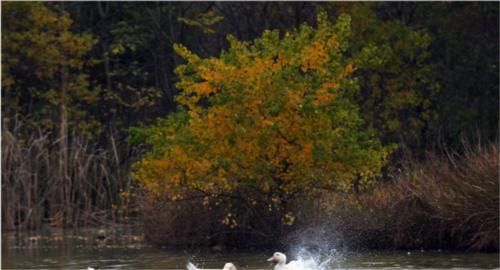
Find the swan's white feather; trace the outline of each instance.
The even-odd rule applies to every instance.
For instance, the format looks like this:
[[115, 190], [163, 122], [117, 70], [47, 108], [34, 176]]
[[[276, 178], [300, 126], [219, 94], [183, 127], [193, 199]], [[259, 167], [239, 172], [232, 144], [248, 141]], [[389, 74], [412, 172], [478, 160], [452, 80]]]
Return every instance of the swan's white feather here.
[[276, 252], [272, 257], [267, 260], [272, 261], [276, 263], [274, 269], [275, 270], [323, 270], [328, 263], [330, 261], [328, 260], [320, 264], [312, 258], [299, 258], [299, 260], [294, 260], [287, 263], [286, 259], [286, 255], [280, 252]]
[[[219, 269], [201, 269], [195, 266], [193, 263], [189, 262], [188, 262], [186, 266], [187, 270], [221, 270]], [[236, 267], [231, 263], [226, 263], [224, 266], [223, 270], [236, 270]]]
[[186, 266], [187, 270], [199, 270], [195, 265], [190, 262], [188, 262]]

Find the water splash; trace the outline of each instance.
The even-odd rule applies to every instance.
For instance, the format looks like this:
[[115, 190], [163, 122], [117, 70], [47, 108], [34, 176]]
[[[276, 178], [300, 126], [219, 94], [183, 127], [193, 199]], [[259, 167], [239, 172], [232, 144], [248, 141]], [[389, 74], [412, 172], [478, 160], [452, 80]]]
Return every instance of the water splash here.
[[324, 270], [339, 269], [345, 260], [344, 256], [340, 253], [334, 248], [330, 249], [316, 249], [312, 251], [304, 247], [298, 247], [293, 254], [299, 264], [301, 269], [306, 270]]
[[[346, 259], [342, 252], [339, 250], [337, 241], [340, 237], [335, 233], [334, 226], [330, 221], [316, 226], [310, 226], [304, 229], [298, 230], [287, 239], [290, 244], [289, 249], [293, 258], [300, 262], [302, 262], [308, 267], [303, 270], [321, 270], [342, 269]], [[341, 245], [339, 249], [343, 249]]]

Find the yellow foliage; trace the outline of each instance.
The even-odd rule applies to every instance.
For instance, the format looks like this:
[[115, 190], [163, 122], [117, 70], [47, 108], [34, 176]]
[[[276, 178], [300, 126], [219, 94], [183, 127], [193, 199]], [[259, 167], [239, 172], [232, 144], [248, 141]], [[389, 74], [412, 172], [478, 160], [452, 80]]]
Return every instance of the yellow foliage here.
[[348, 64], [347, 64], [343, 71], [343, 76], [346, 77], [351, 75], [356, 69], [353, 65], [354, 64], [350, 63]]
[[301, 57], [301, 65], [302, 71], [315, 70], [324, 71], [325, 69], [324, 64], [329, 61], [326, 49], [320, 41], [315, 41], [312, 45], [307, 47], [303, 49]]
[[322, 88], [324, 89], [320, 89], [316, 94], [315, 98], [315, 102], [317, 106], [321, 106], [327, 104], [328, 104], [334, 99], [334, 95], [330, 94], [327, 89]]
[[[369, 130], [364, 130], [362, 120], [357, 113], [356, 104], [349, 93], [356, 90], [355, 70], [354, 61], [346, 56], [341, 45], [347, 43], [349, 20], [342, 18], [335, 27], [323, 20], [318, 29], [306, 26], [279, 39], [272, 38], [272, 32], [266, 32], [262, 38], [250, 43], [244, 43], [231, 38], [231, 48], [219, 58], [201, 59], [181, 45], [176, 45], [176, 50], [188, 63], [177, 68], [180, 81], [177, 85], [181, 91], [176, 99], [185, 109], [170, 117], [168, 125], [158, 127], [165, 135], [151, 142], [155, 150], [136, 165], [134, 177], [148, 189], [165, 190], [173, 194], [182, 194], [187, 190], [196, 190], [214, 194], [219, 194], [249, 188], [272, 194], [277, 201], [269, 205], [273, 210], [284, 196], [315, 187], [332, 187], [347, 191], [351, 189], [354, 180], [361, 176], [368, 185], [379, 173], [386, 161], [387, 148], [383, 147]], [[229, 214], [220, 221], [234, 229], [237, 225]], [[290, 213], [282, 219], [286, 224], [294, 224], [294, 215]], [[181, 124], [175, 119], [185, 119]]]
[[213, 89], [208, 82], [203, 82], [195, 85], [196, 92], [201, 96], [207, 96], [215, 91]]

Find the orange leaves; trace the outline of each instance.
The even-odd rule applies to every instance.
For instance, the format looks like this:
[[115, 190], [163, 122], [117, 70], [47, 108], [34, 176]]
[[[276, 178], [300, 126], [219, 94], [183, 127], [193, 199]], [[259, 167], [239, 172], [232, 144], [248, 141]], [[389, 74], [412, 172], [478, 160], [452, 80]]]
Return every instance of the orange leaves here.
[[187, 164], [190, 160], [191, 159], [187, 156], [185, 150], [184, 152], [184, 148], [179, 145], [173, 145], [171, 149], [171, 157], [179, 164]]
[[322, 106], [327, 105], [334, 101], [337, 95], [340, 94], [339, 89], [340, 91], [340, 86], [339, 82], [347, 78], [351, 77], [353, 73], [356, 69], [352, 63], [348, 63], [337, 76], [337, 79], [324, 82], [315, 94], [315, 104], [318, 106]]
[[[187, 108], [189, 119], [184, 132], [192, 135], [188, 141], [180, 132], [174, 133], [170, 154], [162, 159], [169, 159], [169, 168], [161, 172], [172, 177], [171, 182], [177, 181], [177, 173], [184, 173], [185, 187], [217, 193], [251, 186], [260, 187], [263, 192], [272, 192], [277, 188], [289, 192], [310, 188], [315, 185], [348, 186], [349, 181], [355, 178], [359, 169], [377, 171], [384, 162], [379, 162], [381, 146], [369, 133], [363, 130], [356, 105], [344, 89], [356, 89], [356, 81], [351, 79], [355, 68], [339, 48], [339, 44], [347, 44], [346, 33], [338, 33], [334, 31], [349, 31], [349, 26], [332, 27], [327, 23], [322, 23], [319, 30], [305, 26], [279, 40], [279, 34], [269, 38], [270, 34], [254, 42], [254, 46], [232, 40], [236, 47], [232, 47], [219, 58], [200, 59], [179, 67], [179, 99]], [[191, 53], [181, 50], [183, 56], [193, 58]], [[341, 25], [349, 20], [341, 20]]]
[[323, 83], [323, 87], [322, 88], [327, 90], [331, 89], [333, 90], [337, 90], [339, 88], [339, 84], [337, 82], [333, 81], [331, 81]]
[[329, 50], [338, 50], [340, 45], [338, 41], [336, 36], [333, 36], [327, 40], [326, 44], [326, 48]]
[[274, 125], [274, 122], [272, 120], [268, 119], [264, 119], [263, 121], [262, 119], [262, 124], [264, 127], [268, 127]]
[[315, 95], [315, 103], [317, 106], [321, 106], [326, 105], [330, 103], [334, 100], [334, 95], [328, 92], [328, 90], [324, 88], [323, 88], [319, 90], [318, 90]]
[[206, 116], [199, 120], [197, 125], [193, 125], [192, 127], [196, 132], [200, 134], [200, 137], [205, 138], [217, 137], [221, 136], [223, 137], [227, 136], [234, 131], [235, 127], [233, 123], [230, 118], [231, 117], [230, 112], [224, 107], [220, 107], [206, 113]]
[[226, 76], [220, 72], [212, 70], [205, 70], [202, 72], [200, 72], [200, 76], [205, 80], [209, 82], [213, 82], [218, 83], [223, 81], [224, 79], [225, 81]]
[[264, 76], [269, 76], [280, 71], [283, 66], [285, 62], [280, 60], [276, 61], [270, 58], [255, 58], [249, 60], [249, 65], [242, 67], [239, 71], [239, 76], [237, 76], [241, 81], [241, 82], [254, 84], [255, 87], [260, 87], [264, 84], [270, 82], [265, 80]]
[[201, 78], [207, 82], [211, 82], [215, 84], [222, 82], [226, 80], [232, 76], [233, 67], [225, 63], [219, 59], [215, 59], [211, 58], [206, 63], [206, 65], [200, 66], [198, 69]]
[[311, 166], [313, 162], [313, 151], [314, 147], [313, 142], [306, 142], [301, 145], [300, 149], [297, 149], [300, 151], [297, 156], [298, 156], [298, 163], [299, 161], [302, 166]]
[[194, 88], [199, 95], [202, 96], [207, 96], [214, 92], [214, 90], [210, 85], [208, 82], [201, 82], [203, 83], [199, 83], [195, 85], [194, 84]]
[[288, 92], [288, 107], [293, 110], [294, 110], [301, 106], [301, 104], [303, 101], [304, 92], [302, 88], [297, 89], [299, 90]]
[[312, 70], [325, 71], [325, 65], [328, 61], [328, 55], [326, 50], [322, 42], [318, 40], [311, 45], [304, 48], [301, 53], [301, 67], [302, 71], [307, 72], [305, 71]]
[[348, 63], [350, 64], [347, 64], [342, 73], [344, 77], [348, 77], [348, 76], [352, 75], [352, 74], [356, 69], [352, 63]]

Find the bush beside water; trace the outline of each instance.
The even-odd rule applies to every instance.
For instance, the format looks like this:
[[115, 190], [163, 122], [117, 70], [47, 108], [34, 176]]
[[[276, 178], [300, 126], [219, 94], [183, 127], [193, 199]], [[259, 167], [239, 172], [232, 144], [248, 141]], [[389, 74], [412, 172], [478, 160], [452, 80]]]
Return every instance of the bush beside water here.
[[[408, 161], [404, 169], [390, 181], [381, 183], [371, 191], [363, 193], [341, 193], [322, 190], [297, 199], [282, 211], [290, 211], [294, 213], [295, 221], [291, 227], [289, 222], [276, 222], [272, 217], [285, 215], [262, 210], [263, 205], [256, 205], [253, 211], [236, 212], [233, 217], [238, 225], [231, 228], [231, 224], [224, 224], [223, 207], [229, 207], [231, 201], [219, 201], [217, 208], [207, 210], [209, 206], [203, 204], [203, 196], [180, 202], [154, 201], [144, 205], [146, 236], [157, 244], [173, 246], [254, 247], [274, 245], [284, 247], [288, 244], [310, 238], [309, 242], [319, 245], [323, 242], [338, 248], [357, 249], [375, 248], [420, 249], [455, 249], [473, 251], [498, 251], [499, 206], [498, 157], [499, 149], [497, 145], [477, 147], [461, 155], [440, 156], [430, 153], [423, 162]], [[263, 223], [268, 220], [268, 227], [259, 226]]]

